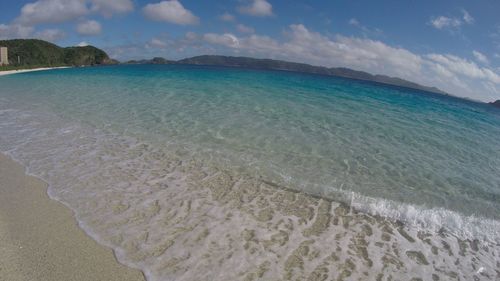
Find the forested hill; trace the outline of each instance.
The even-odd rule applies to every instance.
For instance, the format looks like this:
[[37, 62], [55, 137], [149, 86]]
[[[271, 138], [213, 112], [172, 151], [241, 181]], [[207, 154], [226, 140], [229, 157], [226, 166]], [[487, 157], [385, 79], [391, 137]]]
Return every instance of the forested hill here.
[[77, 47], [68, 47], [64, 48], [42, 40], [34, 39], [16, 39], [12, 40], [0, 40], [0, 46], [7, 47], [10, 66], [20, 67], [43, 66], [61, 66], [65, 65], [69, 66], [92, 65], [113, 64], [117, 61], [111, 60], [105, 52], [93, 46]]
[[294, 71], [300, 72], [309, 73], [342, 77], [375, 82], [425, 91], [442, 94], [447, 94], [435, 87], [428, 87], [409, 81], [400, 78], [383, 75], [373, 75], [369, 73], [341, 67], [337, 68], [330, 68], [300, 63], [269, 59], [259, 59], [247, 57], [237, 57], [213, 55], [204, 55], [184, 59], [177, 61], [177, 63], [184, 64], [211, 65], [238, 67], [262, 69]]

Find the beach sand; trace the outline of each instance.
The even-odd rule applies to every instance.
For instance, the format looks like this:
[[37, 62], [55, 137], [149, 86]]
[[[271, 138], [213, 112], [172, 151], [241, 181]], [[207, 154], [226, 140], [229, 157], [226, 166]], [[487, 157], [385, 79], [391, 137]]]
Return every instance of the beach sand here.
[[26, 175], [23, 167], [5, 155], [0, 154], [0, 281], [41, 280], [70, 280], [74, 281], [81, 280], [109, 281], [118, 280], [144, 280], [144, 276], [140, 271], [132, 269], [118, 263], [111, 249], [99, 245], [82, 231], [78, 226], [70, 210], [60, 203], [49, 198], [46, 193], [47, 184], [34, 177]]
[[38, 68], [30, 69], [14, 70], [4, 71], [0, 71], [0, 76], [12, 74], [23, 73], [28, 72], [41, 71], [46, 70], [57, 69], [70, 68], [65, 66], [63, 67], [56, 67]]

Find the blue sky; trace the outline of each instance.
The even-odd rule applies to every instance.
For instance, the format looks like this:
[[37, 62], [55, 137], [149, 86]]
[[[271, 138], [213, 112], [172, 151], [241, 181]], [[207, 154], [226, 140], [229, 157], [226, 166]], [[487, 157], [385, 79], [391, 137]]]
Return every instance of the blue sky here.
[[107, 51], [110, 56], [120, 60], [147, 58], [158, 56], [175, 59], [204, 54], [240, 55], [282, 59], [332, 67], [340, 66], [403, 78], [427, 85], [438, 87], [454, 95], [485, 101], [500, 99], [500, 1], [406, 1], [394, 0], [372, 1], [339, 1], [229, 0], [213, 1], [191, 0], [43, 0], [35, 1], [3, 0], [1, 5], [0, 22], [0, 39], [23, 38], [41, 38], [63, 46], [91, 44]]

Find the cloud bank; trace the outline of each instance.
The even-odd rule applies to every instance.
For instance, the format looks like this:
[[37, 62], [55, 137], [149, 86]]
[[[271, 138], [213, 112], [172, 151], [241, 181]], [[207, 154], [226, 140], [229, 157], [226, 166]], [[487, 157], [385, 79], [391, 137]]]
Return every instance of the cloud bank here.
[[97, 14], [100, 14], [106, 17], [110, 17], [116, 14], [124, 14], [134, 10], [134, 6], [132, 0], [39, 0], [34, 2], [28, 3], [22, 6], [20, 13], [10, 24], [0, 24], [0, 39], [17, 38], [26, 38], [33, 37], [47, 40], [52, 42], [64, 38], [66, 34], [57, 29], [48, 29], [34, 33], [36, 25], [51, 24], [58, 24], [68, 22], [85, 21], [79, 23], [76, 27], [77, 32], [82, 35], [96, 35], [101, 33], [101, 24], [92, 20], [85, 20], [85, 17]]
[[[490, 101], [500, 96], [500, 75], [493, 69], [479, 65], [472, 61], [448, 54], [440, 54], [432, 53], [420, 55], [403, 48], [390, 46], [380, 41], [364, 38], [348, 37], [340, 35], [329, 37], [310, 30], [301, 24], [291, 24], [285, 32], [285, 40], [281, 42], [268, 36], [254, 34], [240, 37], [230, 33], [219, 34], [213, 33], [203, 34], [202, 39], [207, 43], [229, 49], [239, 54], [244, 53], [250, 55], [295, 61], [330, 67], [347, 67], [376, 74], [383, 74], [398, 77], [426, 85], [437, 87], [454, 95], [485, 101]], [[485, 58], [479, 56], [479, 61], [483, 63]]]
[[60, 23], [80, 17], [87, 14], [88, 12], [87, 6], [85, 2], [80, 0], [40, 0], [35, 2], [24, 5], [19, 16], [15, 21], [16, 22], [21, 24], [30, 26], [42, 23]]
[[82, 35], [97, 35], [101, 33], [102, 29], [101, 24], [98, 22], [94, 20], [90, 20], [79, 23], [77, 26], [77, 32]]

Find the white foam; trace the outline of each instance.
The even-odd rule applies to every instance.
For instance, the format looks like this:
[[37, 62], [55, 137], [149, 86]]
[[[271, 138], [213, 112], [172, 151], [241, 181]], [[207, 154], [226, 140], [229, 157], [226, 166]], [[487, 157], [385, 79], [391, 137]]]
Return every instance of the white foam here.
[[[393, 233], [390, 237], [393, 244], [388, 243], [382, 248], [376, 245], [383, 232], [381, 225], [397, 226], [383, 220], [378, 221], [370, 216], [349, 214], [343, 223], [350, 224], [346, 229], [339, 225], [330, 225], [323, 232], [313, 236], [306, 236], [304, 232], [314, 226], [314, 218], [304, 222], [295, 214], [288, 214], [283, 202], [272, 203], [276, 194], [286, 194], [277, 188], [266, 186], [262, 196], [268, 202], [259, 208], [259, 202], [250, 201], [242, 207], [235, 207], [241, 198], [234, 201], [215, 200], [219, 188], [230, 193], [240, 185], [251, 187], [259, 181], [250, 177], [225, 172], [189, 155], [163, 150], [130, 137], [62, 120], [50, 113], [4, 110], [0, 109], [0, 148], [26, 166], [30, 174], [40, 177], [49, 183], [49, 195], [74, 210], [80, 226], [97, 241], [114, 249], [119, 260], [127, 265], [142, 269], [149, 280], [197, 280], [201, 278], [217, 280], [235, 280], [251, 274], [265, 260], [274, 265], [263, 275], [269, 280], [280, 279], [291, 266], [288, 257], [304, 243], [308, 243], [309, 251], [317, 256], [307, 254], [303, 261], [303, 269], [292, 267], [291, 272], [298, 278], [309, 276], [334, 251], [339, 261], [331, 260], [331, 267], [340, 272], [349, 266], [348, 260], [358, 268], [350, 273], [353, 277], [362, 278], [364, 270], [374, 275], [380, 272], [402, 278], [411, 274], [429, 279], [432, 272], [425, 269], [425, 265], [415, 264], [413, 256], [404, 256], [405, 250], [422, 251], [430, 263], [447, 270], [453, 270], [465, 279], [471, 279], [476, 271], [471, 269], [479, 263], [490, 272], [497, 261], [498, 246], [494, 246], [488, 251], [470, 252], [468, 257], [459, 257], [455, 234], [460, 238], [491, 238], [499, 223], [472, 217], [463, 217], [456, 213], [441, 209], [429, 209], [347, 193], [348, 202], [357, 210], [407, 222], [406, 230], [414, 238], [421, 229], [432, 235], [432, 246], [438, 247], [441, 254], [434, 257], [426, 241], [408, 242], [403, 236]], [[259, 214], [251, 212], [264, 210], [270, 203], [275, 212], [271, 220], [262, 222], [254, 218]], [[402, 268], [382, 262], [384, 256], [393, 253], [393, 246], [402, 253], [396, 259], [403, 264]], [[370, 226], [375, 234], [364, 237], [369, 245], [359, 244], [359, 234], [363, 233], [365, 224]], [[273, 235], [279, 235], [284, 230], [287, 234], [287, 242], [283, 244], [269, 244]], [[450, 238], [437, 237], [442, 225], [452, 230]], [[320, 200], [307, 197], [317, 217]], [[453, 255], [444, 254], [446, 247], [439, 245], [444, 240], [450, 245]], [[365, 249], [374, 264], [369, 266], [360, 249]], [[331, 214], [344, 221], [343, 215], [334, 215], [334, 209], [341, 206], [333, 202]], [[453, 264], [458, 257], [461, 261], [462, 269]], [[234, 174], [241, 178], [236, 184], [231, 181]], [[246, 230], [254, 230], [251, 236]]]
[[366, 212], [375, 215], [392, 219], [403, 222], [408, 225], [419, 230], [423, 230], [436, 233], [440, 231], [444, 230], [462, 239], [468, 239], [472, 240], [477, 239], [496, 243], [500, 243], [500, 222], [495, 220], [473, 216], [467, 216], [442, 208], [427, 208], [423, 206], [417, 206], [409, 204], [403, 204], [385, 199], [367, 197], [356, 193], [352, 193], [351, 206], [358, 210]]

